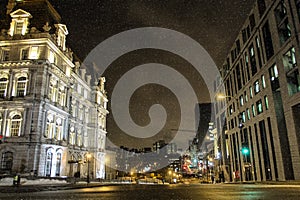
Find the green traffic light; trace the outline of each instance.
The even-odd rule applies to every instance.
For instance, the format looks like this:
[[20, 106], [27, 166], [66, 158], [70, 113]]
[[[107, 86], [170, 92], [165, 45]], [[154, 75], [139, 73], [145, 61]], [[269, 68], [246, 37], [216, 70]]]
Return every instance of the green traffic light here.
[[247, 155], [249, 154], [249, 149], [247, 147], [243, 147], [245, 148], [242, 148], [242, 154]]

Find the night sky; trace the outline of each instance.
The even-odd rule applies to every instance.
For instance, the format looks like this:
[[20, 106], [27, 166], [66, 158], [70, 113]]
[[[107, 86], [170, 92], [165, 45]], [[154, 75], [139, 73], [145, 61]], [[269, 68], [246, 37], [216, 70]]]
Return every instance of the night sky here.
[[[70, 33], [68, 36], [68, 44], [82, 61], [88, 53], [100, 43], [106, 39], [114, 35], [123, 31], [141, 27], [161, 27], [171, 29], [185, 34], [197, 41], [206, 49], [215, 62], [217, 66], [221, 66], [226, 57], [228, 52], [253, 5], [254, 0], [229, 0], [225, 1], [215, 0], [125, 0], [106, 0], [102, 1], [88, 0], [72, 0], [58, 1], [52, 0], [53, 5], [59, 12]], [[131, 116], [135, 123], [141, 126], [147, 125], [150, 121], [148, 114], [148, 110], [150, 106], [156, 103], [163, 105], [168, 115], [167, 122], [164, 128], [156, 135], [150, 138], [141, 140], [127, 135], [118, 127], [111, 113], [108, 116], [107, 122], [108, 138], [117, 146], [135, 147], [139, 148], [152, 145], [155, 141], [162, 139], [167, 142], [171, 141], [175, 133], [170, 131], [179, 128], [180, 118], [180, 106], [174, 94], [164, 87], [149, 84], [138, 89], [131, 98], [131, 103], [129, 107]], [[115, 61], [111, 65], [104, 74], [107, 80], [107, 89], [109, 99], [116, 83], [123, 74], [136, 66], [146, 63], [159, 63], [167, 65], [179, 71], [190, 83], [196, 92], [200, 103], [210, 102], [207, 88], [203, 82], [202, 78], [188, 62], [178, 56], [171, 53], [159, 50], [145, 49], [128, 53]]]
[[[225, 1], [215, 0], [120, 0], [49, 0], [62, 16], [62, 23], [66, 24], [69, 31], [67, 38], [67, 43], [82, 62], [93, 48], [106, 39], [114, 35], [123, 31], [141, 27], [161, 27], [171, 29], [180, 32], [189, 36], [200, 43], [208, 52], [215, 62], [217, 66], [221, 66], [226, 57], [228, 52], [253, 5], [254, 0], [229, 0]], [[127, 71], [138, 65], [151, 62], [160, 63], [170, 66], [177, 70], [188, 79], [190, 83], [196, 92], [200, 103], [210, 102], [206, 86], [204, 84], [201, 77], [187, 61], [167, 51], [148, 49], [131, 52], [118, 58], [109, 68], [105, 73], [107, 84], [107, 94], [109, 98], [117, 81]], [[147, 114], [148, 108], [154, 103], [162, 104], [166, 108], [168, 115], [168, 122], [162, 131], [156, 136], [144, 141], [143, 146], [151, 146], [153, 142], [162, 139], [169, 141], [172, 139], [172, 130], [178, 127], [180, 115], [178, 102], [172, 93], [166, 88], [149, 84], [138, 89], [133, 96], [129, 107], [132, 118], [137, 124], [142, 126], [148, 124], [150, 119]], [[109, 114], [107, 122], [108, 136], [115, 144], [132, 147], [141, 147], [141, 142], [123, 133], [116, 125], [111, 114]], [[90, 68], [90, 73], [93, 73]]]
[[54, 0], [49, 0], [60, 13], [63, 21], [69, 29], [68, 44], [82, 61], [88, 53], [99, 43], [109, 37], [120, 32], [134, 28], [151, 26], [167, 28], [181, 32], [191, 37], [202, 45], [210, 54], [218, 66], [222, 63], [237, 34], [245, 20], [253, 5], [254, 0], [229, 0], [225, 1], [215, 0], [124, 0], [104, 0], [100, 1], [90, 0], [66, 0], [62, 1]]

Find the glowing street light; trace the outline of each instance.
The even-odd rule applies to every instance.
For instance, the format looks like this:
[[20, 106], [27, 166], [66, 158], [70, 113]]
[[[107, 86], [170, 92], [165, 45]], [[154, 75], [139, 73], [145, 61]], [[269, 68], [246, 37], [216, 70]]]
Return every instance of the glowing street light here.
[[242, 154], [246, 156], [246, 155], [250, 154], [248, 153], [250, 152], [248, 147], [243, 147], [242, 150]]
[[88, 165], [87, 168], [87, 184], [90, 183], [90, 158], [93, 156], [89, 153], [88, 152], [86, 156]]

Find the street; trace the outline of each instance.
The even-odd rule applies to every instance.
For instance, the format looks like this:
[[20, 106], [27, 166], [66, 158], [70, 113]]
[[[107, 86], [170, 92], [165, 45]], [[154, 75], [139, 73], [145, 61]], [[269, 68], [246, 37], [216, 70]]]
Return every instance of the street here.
[[53, 191], [45, 191], [29, 193], [0, 193], [0, 199], [3, 200], [9, 199], [10, 200], [15, 200], [54, 199], [65, 200], [70, 199], [74, 200], [79, 199], [121, 200], [158, 200], [162, 199], [167, 200], [195, 200], [202, 199], [219, 200], [236, 199], [247, 200], [266, 199], [279, 200], [283, 199], [288, 200], [295, 199], [299, 199], [300, 193], [300, 185], [274, 185], [252, 184], [207, 184], [187, 185], [181, 184], [179, 185], [122, 185], [106, 186], [87, 188], [65, 190]]

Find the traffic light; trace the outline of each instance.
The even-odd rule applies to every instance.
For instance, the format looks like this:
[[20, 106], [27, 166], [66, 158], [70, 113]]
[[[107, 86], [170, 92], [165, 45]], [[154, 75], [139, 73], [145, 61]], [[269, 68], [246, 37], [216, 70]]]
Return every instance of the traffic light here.
[[249, 155], [250, 151], [248, 147], [246, 146], [242, 147], [242, 151], [241, 149], [243, 155]]
[[2, 144], [3, 136], [4, 135], [0, 135], [0, 144]]

